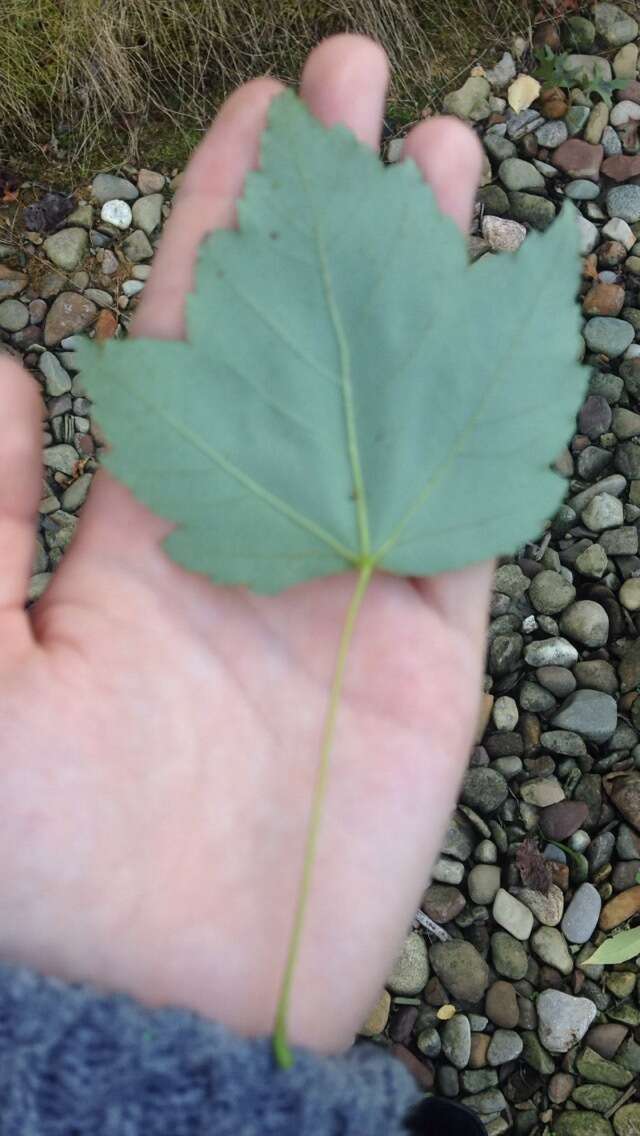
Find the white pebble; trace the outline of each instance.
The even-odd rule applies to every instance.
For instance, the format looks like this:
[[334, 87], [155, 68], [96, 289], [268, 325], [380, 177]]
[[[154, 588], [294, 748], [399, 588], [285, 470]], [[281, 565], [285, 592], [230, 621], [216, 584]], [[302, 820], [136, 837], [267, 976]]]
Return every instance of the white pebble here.
[[629, 100], [623, 100], [615, 106], [614, 106], [610, 114], [610, 123], [613, 127], [624, 125], [631, 121], [636, 121], [640, 120], [640, 104]]
[[122, 284], [122, 291], [126, 296], [131, 297], [143, 290], [144, 286], [144, 282], [139, 280], [129, 279]]
[[102, 220], [109, 223], [122, 230], [126, 229], [131, 226], [132, 218], [132, 211], [129, 205], [125, 201], [118, 199], [113, 199], [108, 201], [102, 206], [101, 213]]
[[630, 250], [636, 242], [637, 238], [627, 222], [620, 218], [615, 217], [609, 220], [602, 230], [603, 235], [612, 240], [621, 242], [627, 250]]

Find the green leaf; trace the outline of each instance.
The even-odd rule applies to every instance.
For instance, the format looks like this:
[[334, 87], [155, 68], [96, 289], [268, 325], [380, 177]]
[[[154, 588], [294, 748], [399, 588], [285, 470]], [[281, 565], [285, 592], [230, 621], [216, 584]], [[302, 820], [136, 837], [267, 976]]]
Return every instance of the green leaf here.
[[562, 499], [565, 484], [549, 466], [571, 433], [588, 371], [578, 363], [579, 313], [574, 301], [579, 281], [578, 230], [571, 205], [544, 236], [532, 234], [516, 255], [486, 256], [469, 267], [464, 238], [438, 206], [411, 159], [388, 168], [343, 126], [323, 127], [291, 91], [274, 100], [262, 140], [261, 169], [250, 174], [238, 207], [239, 228], [207, 236], [199, 251], [195, 292], [187, 298], [185, 343], [137, 339], [80, 344], [80, 367], [111, 449], [104, 463], [155, 511], [179, 524], [165, 544], [174, 559], [223, 583], [245, 583], [258, 592], [275, 592], [301, 581], [366, 565], [402, 575], [432, 574], [511, 550], [540, 530]]
[[585, 961], [585, 965], [602, 965], [620, 963], [640, 955], [640, 927], [624, 930], [604, 941], [589, 958]]

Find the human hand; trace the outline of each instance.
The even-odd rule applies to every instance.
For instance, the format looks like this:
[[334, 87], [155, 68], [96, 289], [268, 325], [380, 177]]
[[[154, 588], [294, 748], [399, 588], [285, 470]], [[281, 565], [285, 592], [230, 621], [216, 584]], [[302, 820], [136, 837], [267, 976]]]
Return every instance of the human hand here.
[[[353, 588], [351, 576], [320, 580], [269, 598], [215, 585], [170, 561], [159, 543], [171, 530], [104, 470], [97, 475], [71, 547], [43, 599], [24, 612], [39, 491], [40, 398], [33, 380], [12, 361], [0, 363], [4, 413], [0, 443], [0, 856], [1, 958], [70, 980], [123, 990], [149, 1005], [180, 1005], [217, 1019], [243, 1035], [271, 1033], [297, 896], [321, 733], [341, 625]], [[428, 877], [460, 784], [477, 712], [491, 566], [484, 564], [420, 582], [378, 574], [370, 585], [350, 653], [290, 1018], [290, 1040], [324, 1052], [337, 1052], [351, 1042], [389, 971]], [[132, 334], [179, 339], [197, 249], [206, 231], [234, 224], [234, 205], [248, 170], [256, 165], [268, 104], [282, 85], [267, 77], [247, 84], [228, 100], [189, 164], [132, 328]], [[382, 49], [359, 36], [337, 36], [312, 51], [302, 75], [301, 95], [324, 123], [345, 122], [365, 143], [378, 147], [388, 68]], [[481, 161], [474, 134], [456, 120], [434, 119], [414, 127], [405, 145], [446, 211], [463, 227], [468, 224]]]

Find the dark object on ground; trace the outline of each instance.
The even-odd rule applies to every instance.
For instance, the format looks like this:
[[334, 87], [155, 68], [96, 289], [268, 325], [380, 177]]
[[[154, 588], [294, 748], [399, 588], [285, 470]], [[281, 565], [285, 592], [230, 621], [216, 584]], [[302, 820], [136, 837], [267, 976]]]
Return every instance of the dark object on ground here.
[[406, 1122], [407, 1131], [415, 1136], [435, 1136], [446, 1133], [446, 1136], [486, 1136], [486, 1129], [476, 1114], [462, 1104], [444, 1098], [428, 1097], [411, 1111]]
[[38, 202], [30, 205], [25, 209], [23, 217], [25, 228], [31, 231], [50, 231], [56, 228], [74, 209], [76, 205], [74, 197], [55, 192], [49, 192]]

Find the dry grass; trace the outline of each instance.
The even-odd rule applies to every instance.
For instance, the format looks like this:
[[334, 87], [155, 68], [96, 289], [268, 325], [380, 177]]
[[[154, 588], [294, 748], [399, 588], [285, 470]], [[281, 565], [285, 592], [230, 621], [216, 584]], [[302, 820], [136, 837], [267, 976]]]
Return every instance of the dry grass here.
[[187, 152], [223, 98], [250, 76], [269, 73], [295, 84], [305, 55], [322, 37], [337, 31], [361, 31], [379, 40], [388, 52], [392, 66], [391, 115], [399, 123], [417, 119], [425, 106], [433, 105], [443, 87], [457, 80], [478, 59], [489, 58], [516, 33], [529, 34], [528, 0], [0, 0], [0, 157], [24, 165], [39, 159], [69, 173], [99, 159], [107, 165], [126, 156], [135, 161], [139, 149], [150, 162], [148, 135], [159, 131], [167, 159], [183, 145]]

